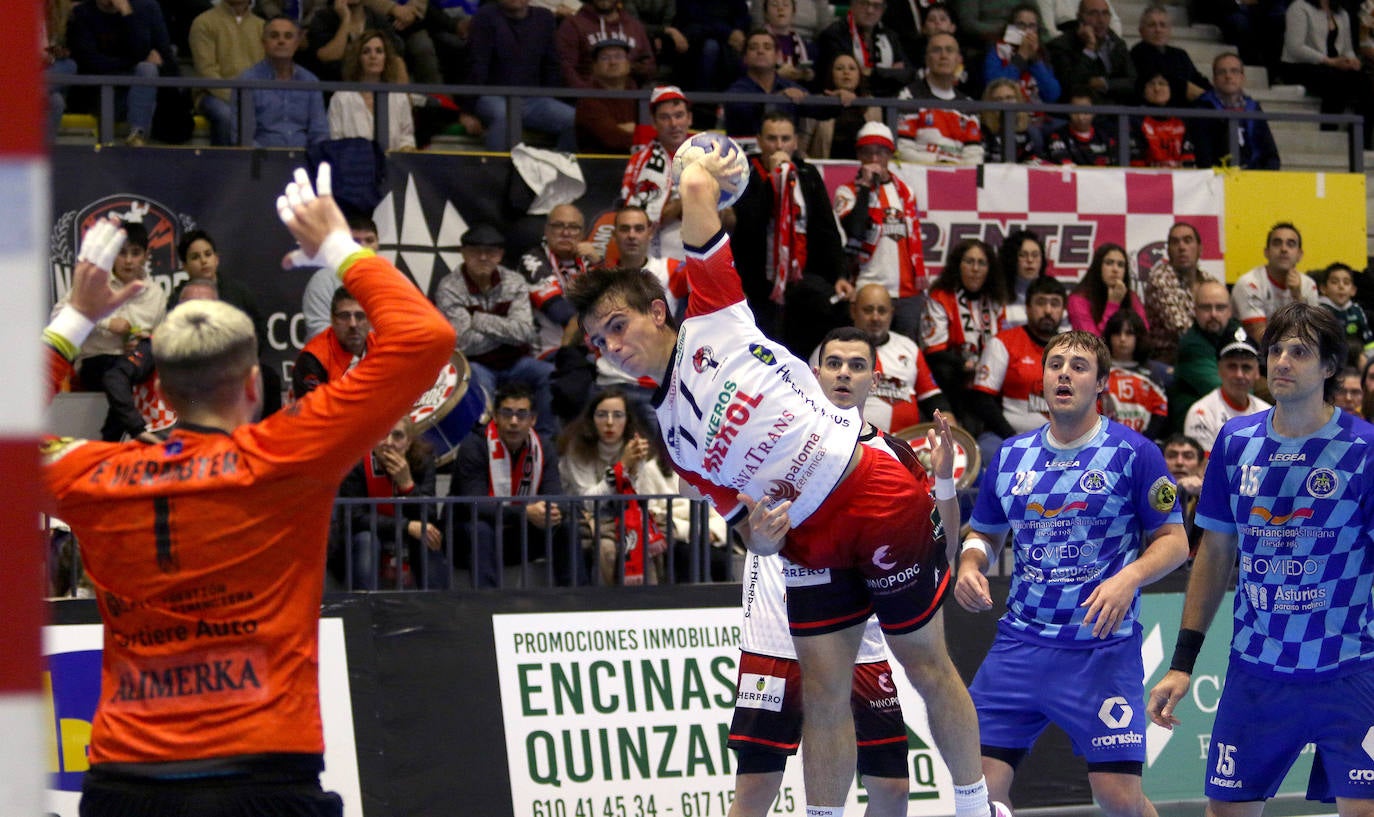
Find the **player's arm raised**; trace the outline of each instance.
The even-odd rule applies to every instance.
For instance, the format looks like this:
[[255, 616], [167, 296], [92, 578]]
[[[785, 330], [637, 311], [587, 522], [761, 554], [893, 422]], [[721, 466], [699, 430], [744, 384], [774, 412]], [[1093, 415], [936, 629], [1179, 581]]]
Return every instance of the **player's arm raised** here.
[[719, 209], [721, 184], [738, 186], [747, 180], [740, 177], [736, 166], [720, 153], [721, 148], [718, 142], [710, 151], [684, 169], [681, 176], [679, 189], [683, 213], [682, 239], [685, 244], [691, 246], [703, 246], [720, 231], [722, 225]]

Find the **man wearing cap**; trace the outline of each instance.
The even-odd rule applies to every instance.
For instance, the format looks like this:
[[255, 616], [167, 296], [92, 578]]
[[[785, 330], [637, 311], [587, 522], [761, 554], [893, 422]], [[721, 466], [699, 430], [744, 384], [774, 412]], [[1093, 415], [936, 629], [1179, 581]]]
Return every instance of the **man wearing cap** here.
[[531, 351], [537, 339], [528, 284], [521, 274], [500, 265], [506, 243], [503, 235], [490, 224], [478, 224], [463, 234], [461, 248], [462, 262], [458, 268], [441, 279], [435, 295], [435, 303], [457, 332], [457, 347], [467, 358], [474, 382], [489, 397], [495, 394], [498, 384], [513, 381], [524, 383], [532, 393], [539, 431], [547, 436], [556, 432], [550, 388], [553, 365], [532, 356]]
[[736, 261], [747, 301], [761, 330], [800, 357], [808, 356], [835, 322], [831, 303], [843, 266], [842, 244], [820, 171], [797, 155], [796, 127], [788, 115], [776, 111], [765, 116], [758, 132], [759, 154], [750, 157], [751, 175], [743, 196], [735, 205], [737, 221], [733, 242]]
[[688, 99], [678, 86], [656, 86], [651, 93], [649, 106], [652, 122], [657, 131], [656, 138], [631, 156], [623, 177], [618, 205], [634, 205], [643, 208], [655, 226], [654, 254], [666, 257], [682, 257], [683, 249], [680, 234], [681, 204], [676, 192], [671, 189], [669, 171], [673, 157], [678, 149], [688, 138], [692, 122], [692, 115]]
[[1270, 408], [1270, 404], [1252, 395], [1251, 392], [1259, 375], [1259, 358], [1255, 347], [1245, 340], [1236, 340], [1225, 345], [1220, 351], [1217, 367], [1220, 385], [1194, 403], [1185, 420], [1184, 433], [1199, 443], [1209, 456], [1223, 425], [1231, 419], [1255, 414]]
[[[470, 61], [467, 84], [479, 86], [513, 86], [555, 88], [563, 85], [555, 41], [557, 22], [552, 12], [523, 0], [498, 0], [479, 7], [472, 17], [469, 37]], [[574, 107], [563, 100], [544, 96], [523, 98], [522, 123], [526, 127], [556, 135], [558, 150], [575, 150]], [[484, 143], [487, 149], [504, 151], [521, 138], [515, 133], [513, 141], [507, 134], [507, 96], [479, 96], [474, 108], [485, 130]]]
[[[941, 108], [924, 108], [913, 114], [902, 116], [898, 129], [898, 142], [902, 159], [924, 164], [944, 164], [975, 165], [983, 163], [982, 129], [976, 114]], [[967, 100], [972, 99], [956, 87], [963, 72], [962, 58], [958, 42], [952, 34], [938, 33], [929, 38], [925, 53], [925, 74], [900, 91], [898, 99]]]
[[[575, 119], [577, 143], [579, 152], [604, 153], [629, 153], [633, 144], [638, 120], [638, 100], [598, 97], [584, 97], [577, 101]], [[637, 88], [631, 76], [630, 49], [625, 41], [615, 38], [598, 40], [591, 50], [591, 88], [622, 91]]]
[[589, 0], [582, 4], [578, 12], [563, 19], [556, 33], [556, 43], [564, 84], [571, 88], [595, 88], [593, 64], [599, 44], [616, 40], [627, 49], [630, 74], [637, 83], [648, 82], [656, 76], [657, 67], [645, 28], [639, 20], [621, 10], [619, 0]]
[[1298, 301], [1318, 306], [1318, 294], [1315, 282], [1297, 268], [1303, 256], [1301, 233], [1291, 222], [1279, 222], [1272, 227], [1267, 235], [1264, 251], [1265, 264], [1252, 269], [1237, 279], [1232, 290], [1232, 298], [1236, 317], [1240, 320], [1252, 343], [1259, 343], [1269, 318], [1281, 306]]
[[852, 299], [854, 287], [875, 283], [883, 285], [894, 300], [893, 330], [910, 337], [919, 337], [920, 297], [928, 286], [915, 196], [903, 181], [888, 170], [895, 148], [891, 129], [879, 122], [869, 122], [860, 129], [856, 142], [856, 152], [860, 165], [855, 181], [841, 185], [835, 192], [834, 211], [839, 220], [846, 253], [855, 272], [853, 285], [836, 290]]

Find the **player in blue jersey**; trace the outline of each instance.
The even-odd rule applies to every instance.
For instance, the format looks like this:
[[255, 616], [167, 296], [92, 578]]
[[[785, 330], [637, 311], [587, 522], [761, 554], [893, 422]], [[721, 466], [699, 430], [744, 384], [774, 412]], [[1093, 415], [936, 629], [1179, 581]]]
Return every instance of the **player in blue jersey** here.
[[[988, 467], [962, 550], [954, 598], [966, 609], [976, 613], [993, 607], [985, 572], [1009, 529], [1012, 534], [1014, 571], [1006, 608], [993, 645], [970, 688], [978, 713], [984, 772], [992, 799], [1007, 803], [1016, 767], [1048, 724], [1054, 721], [1072, 738], [1075, 752], [1086, 757], [1094, 799], [1109, 817], [1154, 817], [1156, 811], [1142, 791], [1141, 776], [1146, 755], [1139, 588], [1169, 573], [1186, 559], [1188, 550], [1174, 484], [1158, 447], [1135, 431], [1099, 415], [1098, 396], [1105, 390], [1112, 359], [1103, 340], [1093, 334], [1076, 331], [1056, 335], [1044, 348], [1042, 389], [1051, 414], [1048, 426], [1005, 440]], [[1033, 680], [1055, 677], [1052, 689]]]
[[1374, 550], [1374, 426], [1331, 405], [1346, 346], [1339, 322], [1323, 308], [1296, 302], [1279, 308], [1269, 319], [1261, 343], [1275, 408], [1263, 413], [1234, 419], [1225, 424], [1211, 453], [1196, 513], [1196, 524], [1205, 530], [1187, 589], [1179, 636], [1169, 671], [1150, 693], [1149, 716], [1167, 729], [1179, 724], [1173, 708], [1188, 693], [1194, 661], [1226, 590], [1233, 566], [1239, 564], [1229, 665], [1212, 732], [1204, 775], [1210, 817], [1258, 817], [1307, 743], [1317, 745], [1307, 798], [1336, 801], [1340, 817], [1370, 817], [1374, 808]]

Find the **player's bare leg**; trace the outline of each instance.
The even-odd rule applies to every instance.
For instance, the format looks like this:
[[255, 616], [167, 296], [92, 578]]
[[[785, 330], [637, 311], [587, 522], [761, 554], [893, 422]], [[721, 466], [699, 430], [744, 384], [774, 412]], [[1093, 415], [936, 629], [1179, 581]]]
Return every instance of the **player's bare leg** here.
[[1107, 817], [1159, 817], [1153, 805], [1143, 793], [1141, 776], [1125, 773], [1089, 772], [1089, 780], [1095, 800]]
[[982, 770], [987, 783], [990, 800], [1011, 805], [1010, 791], [1014, 777], [1014, 770], [1012, 766], [1004, 761], [984, 756], [981, 760]]
[[764, 773], [737, 774], [735, 784], [735, 794], [727, 817], [766, 817], [777, 795], [783, 779], [783, 772], [768, 772]]
[[906, 817], [908, 806], [909, 782], [907, 778], [864, 776], [862, 781], [868, 796], [868, 803], [864, 813], [866, 817]]
[[807, 806], [843, 807], [849, 791], [856, 762], [856, 749], [851, 704], [853, 670], [865, 624], [860, 623], [838, 632], [793, 638], [801, 669], [803, 698], [803, 765]]

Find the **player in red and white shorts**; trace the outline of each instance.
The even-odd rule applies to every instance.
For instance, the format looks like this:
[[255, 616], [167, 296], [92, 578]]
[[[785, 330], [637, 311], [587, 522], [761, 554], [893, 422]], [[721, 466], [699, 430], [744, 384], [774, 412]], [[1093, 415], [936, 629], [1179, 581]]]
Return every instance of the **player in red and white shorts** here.
[[[748, 309], [717, 210], [721, 178], [734, 187], [742, 180], [726, 176], [726, 163], [715, 149], [683, 172], [680, 183], [690, 296], [682, 327], [673, 326], [661, 287], [635, 271], [596, 270], [575, 280], [570, 295], [590, 344], [630, 375], [656, 377], [661, 385], [653, 403], [676, 470], [730, 521], [749, 524], [755, 553], [781, 553], [800, 568], [788, 583], [788, 613], [804, 681], [804, 763], [809, 817], [836, 817], [842, 813], [856, 762], [850, 706], [853, 667], [866, 619], [876, 611], [889, 646], [928, 705], [934, 738], [955, 783], [955, 817], [988, 817], [991, 812], [980, 766], [976, 713], [945, 647], [942, 616], [922, 589], [922, 582], [949, 580], [923, 568], [936, 550], [931, 500], [895, 456], [858, 443], [861, 422], [856, 411], [832, 406], [807, 365], [759, 332]], [[941, 494], [953, 495], [953, 481], [936, 485]], [[828, 589], [796, 593], [800, 587]]]

